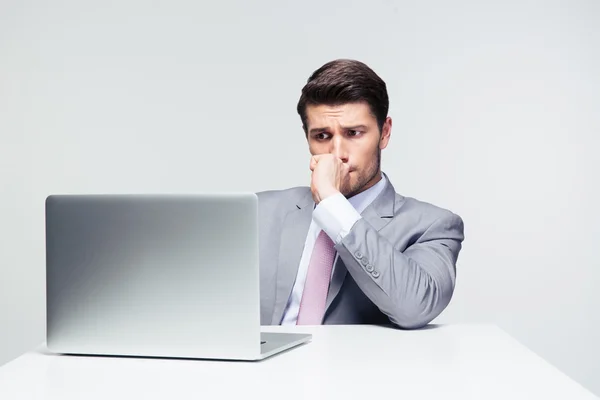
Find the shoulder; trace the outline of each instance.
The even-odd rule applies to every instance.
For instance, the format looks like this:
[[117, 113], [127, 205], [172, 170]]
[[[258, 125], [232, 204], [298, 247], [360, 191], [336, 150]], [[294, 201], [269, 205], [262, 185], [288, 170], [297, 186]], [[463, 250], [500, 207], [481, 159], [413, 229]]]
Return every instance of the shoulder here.
[[400, 217], [401, 220], [410, 220], [414, 226], [418, 226], [425, 230], [433, 228], [444, 229], [456, 229], [462, 232], [464, 229], [464, 224], [462, 218], [450, 209], [413, 197], [402, 196], [396, 192], [394, 211], [394, 218]]
[[293, 188], [261, 191], [256, 193], [260, 206], [275, 206], [280, 204], [293, 203], [299, 201], [310, 192], [310, 188], [306, 186], [291, 187]]
[[304, 186], [291, 187], [293, 188], [270, 190], [256, 192], [256, 194], [260, 200], [264, 200], [266, 201], [274, 199], [290, 199], [299, 198], [306, 194], [311, 188]]

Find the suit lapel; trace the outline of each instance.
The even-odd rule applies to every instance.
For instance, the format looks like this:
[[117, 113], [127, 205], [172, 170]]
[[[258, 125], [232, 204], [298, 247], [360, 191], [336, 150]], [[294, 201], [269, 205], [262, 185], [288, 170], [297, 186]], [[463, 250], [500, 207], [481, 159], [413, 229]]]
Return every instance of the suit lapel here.
[[279, 325], [283, 315], [297, 275], [304, 246], [312, 218], [314, 203], [310, 189], [307, 189], [307, 193], [295, 204], [293, 210], [287, 214], [283, 223], [279, 253], [277, 275], [277, 283], [275, 303], [272, 320], [272, 325]]
[[[394, 208], [396, 197], [395, 189], [387, 176], [382, 172], [385, 176], [387, 181], [383, 190], [365, 210], [361, 213], [361, 217], [378, 231], [388, 224], [392, 219], [394, 215]], [[326, 304], [326, 316], [329, 308], [339, 293], [347, 273], [347, 268], [340, 257], [336, 256], [334, 275], [333, 275], [328, 294]]]
[[326, 305], [326, 312], [329, 307], [339, 292], [346, 276], [347, 270], [342, 260], [337, 253], [334, 263], [334, 271], [327, 296]]

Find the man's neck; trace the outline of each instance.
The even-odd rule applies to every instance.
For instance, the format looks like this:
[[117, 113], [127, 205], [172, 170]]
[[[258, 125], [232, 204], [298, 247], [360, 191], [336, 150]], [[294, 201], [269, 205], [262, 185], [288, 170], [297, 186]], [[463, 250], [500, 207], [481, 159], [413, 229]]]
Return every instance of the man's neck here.
[[346, 196], [346, 198], [350, 198], [364, 192], [374, 186], [380, 181], [381, 181], [382, 177], [381, 169], [379, 169], [375, 176], [360, 189], [360, 191], [351, 194], [351, 196]]

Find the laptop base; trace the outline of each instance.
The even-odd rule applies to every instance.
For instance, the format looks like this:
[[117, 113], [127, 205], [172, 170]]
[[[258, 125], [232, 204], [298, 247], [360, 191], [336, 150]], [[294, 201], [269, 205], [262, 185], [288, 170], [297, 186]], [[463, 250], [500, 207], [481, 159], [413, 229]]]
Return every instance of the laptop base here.
[[266, 342], [261, 345], [261, 350], [260, 359], [264, 359], [276, 354], [308, 342], [312, 339], [312, 334], [283, 333], [261, 332], [261, 341]]

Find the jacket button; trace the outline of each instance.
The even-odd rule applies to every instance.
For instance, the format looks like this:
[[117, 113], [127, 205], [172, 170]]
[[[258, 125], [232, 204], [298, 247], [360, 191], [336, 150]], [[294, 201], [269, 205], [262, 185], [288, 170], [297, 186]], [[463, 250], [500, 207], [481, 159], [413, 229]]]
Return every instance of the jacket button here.
[[374, 271], [374, 267], [370, 264], [369, 263], [366, 267], [366, 270], [371, 273], [372, 272]]
[[362, 258], [364, 259], [361, 259], [361, 262], [363, 266], [366, 266], [368, 264], [368, 260], [366, 258]]
[[359, 251], [358, 250], [355, 254], [355, 255], [358, 259], [362, 259], [363, 256], [361, 252]]
[[378, 278], [380, 275], [379, 271], [375, 270], [371, 273], [374, 278]]

